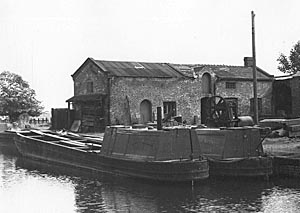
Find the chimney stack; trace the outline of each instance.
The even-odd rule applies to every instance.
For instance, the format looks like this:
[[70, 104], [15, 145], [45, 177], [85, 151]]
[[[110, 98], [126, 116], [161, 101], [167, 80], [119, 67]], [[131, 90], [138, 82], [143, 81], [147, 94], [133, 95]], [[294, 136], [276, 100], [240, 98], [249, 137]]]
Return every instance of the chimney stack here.
[[244, 66], [247, 67], [252, 67], [253, 65], [253, 58], [251, 57], [244, 57]]

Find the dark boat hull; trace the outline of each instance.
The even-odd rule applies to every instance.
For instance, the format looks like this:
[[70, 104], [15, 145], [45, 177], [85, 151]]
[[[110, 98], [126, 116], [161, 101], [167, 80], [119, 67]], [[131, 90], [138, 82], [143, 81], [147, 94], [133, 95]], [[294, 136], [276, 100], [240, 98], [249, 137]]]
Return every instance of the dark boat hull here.
[[205, 128], [196, 130], [199, 143], [204, 155], [209, 159], [210, 175], [215, 176], [249, 177], [266, 176], [271, 175], [273, 170], [272, 165], [272, 158], [264, 155], [260, 133], [260, 129], [255, 127], [232, 127], [221, 129], [211, 128]]
[[12, 131], [3, 131], [5, 132], [0, 132], [0, 150], [5, 150], [5, 152], [8, 152], [12, 154], [18, 154], [18, 149], [17, 151], [16, 147], [14, 143], [14, 137], [16, 136], [16, 132]]
[[209, 164], [210, 172], [209, 172], [211, 176], [224, 176], [247, 177], [251, 177], [268, 176], [272, 175], [273, 171], [272, 162], [272, 158], [270, 157], [263, 157], [257, 156], [259, 157], [239, 158], [235, 158], [225, 160], [221, 160], [209, 159]]
[[56, 163], [69, 165], [94, 171], [98, 171], [141, 178], [162, 181], [189, 181], [205, 179], [209, 176], [207, 160], [203, 160], [161, 161], [139, 161], [124, 159], [103, 156], [95, 152], [91, 152], [56, 144], [51, 142], [47, 142], [27, 137], [18, 136], [15, 139], [16, 146], [20, 153], [24, 156], [32, 158]]

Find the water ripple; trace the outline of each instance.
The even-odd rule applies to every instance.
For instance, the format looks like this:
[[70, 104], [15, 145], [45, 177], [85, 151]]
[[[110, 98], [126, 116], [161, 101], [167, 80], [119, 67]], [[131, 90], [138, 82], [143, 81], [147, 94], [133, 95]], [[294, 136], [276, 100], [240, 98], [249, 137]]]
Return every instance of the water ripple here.
[[277, 212], [300, 212], [300, 187], [297, 180], [288, 179], [274, 179], [269, 182], [258, 180], [214, 179], [197, 183], [193, 188], [188, 184], [151, 183], [144, 181], [104, 174], [94, 174], [78, 169], [38, 162], [22, 158], [5, 155], [0, 153], [0, 212], [56, 212], [70, 213], [75, 212], [79, 213], [92, 212], [188, 212]]

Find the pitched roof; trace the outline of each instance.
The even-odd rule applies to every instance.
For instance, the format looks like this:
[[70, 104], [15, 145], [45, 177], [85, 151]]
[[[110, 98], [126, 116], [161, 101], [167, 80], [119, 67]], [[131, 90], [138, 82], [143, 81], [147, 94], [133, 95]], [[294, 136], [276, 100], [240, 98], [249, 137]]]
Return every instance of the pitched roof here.
[[84, 63], [72, 76], [76, 75], [81, 69], [82, 66], [89, 61], [93, 63], [97, 66], [104, 72], [109, 74], [113, 76], [124, 77], [136, 77], [157, 78], [170, 78], [174, 77], [176, 78], [181, 77], [185, 77], [182, 73], [173, 67], [166, 63], [160, 63], [138, 62], [116, 61], [114, 61], [96, 60], [92, 58], [88, 58]]
[[[171, 64], [173, 67], [179, 70], [185, 74], [185, 75], [190, 77], [194, 76], [194, 68], [198, 68], [198, 69], [202, 70], [206, 68], [210, 68], [216, 75], [219, 79], [228, 80], [252, 80], [253, 78], [253, 72], [252, 67], [238, 66], [221, 65], [217, 65], [187, 64]], [[260, 80], [271, 80], [275, 77], [274, 76], [269, 74], [258, 67], [257, 68], [257, 79]]]
[[[82, 67], [89, 63], [93, 63], [103, 72], [109, 74], [113, 76], [124, 77], [134, 77], [157, 78], [173, 78], [188, 77], [193, 78], [195, 73], [194, 72], [194, 68], [201, 69], [209, 69], [213, 71], [219, 79], [224, 80], [253, 80], [253, 74], [252, 67], [240, 66], [219, 65], [199, 64], [175, 64], [161, 63], [139, 62], [118, 61], [114, 61], [96, 60], [92, 58], [88, 58], [77, 70], [72, 76], [74, 77], [80, 72]], [[269, 74], [263, 70], [257, 67], [257, 80], [264, 80], [269, 81], [274, 79], [274, 76]]]
[[300, 77], [300, 72], [296, 72], [298, 73], [291, 73], [281, 76], [276, 76], [275, 79], [278, 80], [287, 80], [295, 78], [299, 77], [298, 78]]

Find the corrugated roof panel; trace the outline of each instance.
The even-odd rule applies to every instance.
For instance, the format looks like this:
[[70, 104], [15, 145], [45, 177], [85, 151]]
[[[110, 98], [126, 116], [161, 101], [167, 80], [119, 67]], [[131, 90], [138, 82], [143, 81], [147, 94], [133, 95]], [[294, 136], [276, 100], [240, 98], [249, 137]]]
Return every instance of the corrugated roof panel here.
[[153, 64], [152, 66], [148, 63], [139, 63], [146, 69], [152, 69], [150, 68], [154, 66]]
[[167, 75], [171, 72], [174, 72], [174, 70], [167, 65], [165, 64], [161, 64], [162, 69], [163, 67], [162, 72]]
[[123, 75], [128, 76], [143, 76], [143, 73], [139, 72], [140, 71], [134, 68], [126, 68], [125, 70], [124, 68], [125, 74]]
[[169, 72], [175, 72], [178, 76], [182, 76], [183, 75], [179, 70], [174, 68], [167, 64], [165, 64], [161, 65], [165, 68], [167, 69], [164, 69], [164, 71]]
[[123, 63], [119, 62], [110, 62], [109, 64], [108, 62], [108, 67], [115, 69], [120, 69], [120, 70], [124, 67]]
[[171, 66], [178, 70], [186, 76], [191, 77], [193, 77], [193, 67], [192, 65], [180, 64], [170, 64], [170, 66]]
[[96, 63], [100, 65], [113, 75], [117, 76], [138, 77], [182, 77], [183, 75], [179, 72], [167, 65], [162, 63], [157, 63], [135, 62], [129, 62], [107, 61], [102, 61], [96, 60]]
[[121, 76], [122, 76], [123, 72], [122, 73], [122, 69], [110, 67], [107, 68], [112, 75]]

